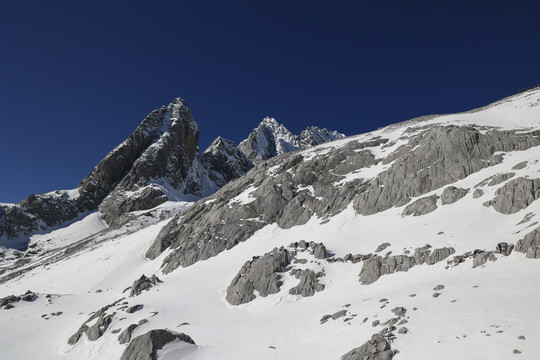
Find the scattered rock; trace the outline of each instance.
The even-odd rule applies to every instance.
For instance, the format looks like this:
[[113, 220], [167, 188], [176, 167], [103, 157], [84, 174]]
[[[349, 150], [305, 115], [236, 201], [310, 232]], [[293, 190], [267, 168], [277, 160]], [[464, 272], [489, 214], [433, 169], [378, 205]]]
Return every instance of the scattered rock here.
[[433, 290], [436, 291], [442, 290], [446, 287], [443, 285], [438, 285], [434, 287]]
[[372, 326], [375, 327], [379, 325], [380, 323], [380, 321], [378, 320], [376, 320], [372, 322]]
[[433, 294], [432, 297], [436, 298], [440, 296], [441, 294], [442, 293], [437, 293], [437, 292]]
[[518, 339], [523, 340], [527, 339], [525, 337], [525, 336], [522, 335], [518, 337]]
[[514, 349], [513, 352], [515, 354], [520, 354], [523, 353], [519, 350], [518, 349]]

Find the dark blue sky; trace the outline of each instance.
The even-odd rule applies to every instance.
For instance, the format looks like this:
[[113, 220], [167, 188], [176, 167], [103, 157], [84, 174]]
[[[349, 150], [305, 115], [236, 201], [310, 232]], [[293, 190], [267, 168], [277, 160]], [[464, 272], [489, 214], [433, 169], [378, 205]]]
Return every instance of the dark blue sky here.
[[367, 5], [362, 1], [106, 1], [21, 1], [2, 2], [0, 6], [0, 202], [17, 202], [30, 194], [75, 187], [108, 152], [127, 137], [150, 111], [168, 103], [175, 97], [185, 98], [198, 123], [201, 133], [200, 148], [204, 149], [218, 134], [239, 143], [266, 116], [272, 116], [296, 133], [311, 124], [353, 135], [424, 114], [462, 111], [481, 106], [540, 82], [540, 37], [539, 6], [532, 2], [481, 2], [477, 5], [443, 2], [384, 2]]

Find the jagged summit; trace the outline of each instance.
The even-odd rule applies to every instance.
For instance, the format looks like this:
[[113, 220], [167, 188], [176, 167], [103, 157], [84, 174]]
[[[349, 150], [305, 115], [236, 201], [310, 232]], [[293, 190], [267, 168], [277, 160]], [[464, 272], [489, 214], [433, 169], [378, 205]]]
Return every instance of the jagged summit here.
[[255, 130], [254, 129], [247, 139], [243, 140], [238, 147], [245, 154], [247, 158], [256, 163], [266, 160], [281, 154], [318, 145], [331, 140], [346, 136], [336, 131], [331, 132], [326, 129], [321, 129], [312, 126], [302, 131], [301, 135], [294, 135], [284, 126], [271, 117], [265, 117]]

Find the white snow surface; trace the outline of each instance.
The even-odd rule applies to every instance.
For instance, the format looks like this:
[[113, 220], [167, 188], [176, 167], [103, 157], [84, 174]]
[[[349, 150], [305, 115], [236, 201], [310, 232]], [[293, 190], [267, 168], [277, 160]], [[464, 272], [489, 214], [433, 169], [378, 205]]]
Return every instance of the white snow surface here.
[[[132, 339], [154, 328], [187, 333], [196, 342], [196, 346], [176, 341], [159, 350], [159, 360], [188, 359], [338, 359], [350, 350], [360, 346], [384, 327], [371, 325], [376, 320], [383, 322], [394, 317], [391, 308], [405, 306], [408, 334], [397, 334], [391, 346], [399, 351], [395, 360], [514, 359], [540, 359], [540, 312], [537, 305], [540, 299], [540, 259], [527, 259], [523, 253], [514, 252], [509, 256], [496, 255], [498, 259], [474, 270], [470, 259], [456, 266], [447, 266], [446, 261], [431, 265], [415, 266], [408, 271], [385, 275], [371, 285], [361, 285], [357, 279], [363, 263], [318, 261], [307, 253], [298, 253], [309, 261], [298, 268], [324, 269], [325, 275], [319, 280], [327, 287], [310, 298], [289, 294], [288, 290], [299, 281], [285, 272], [280, 293], [258, 298], [246, 304], [232, 307], [225, 299], [227, 288], [244, 263], [275, 248], [301, 240], [322, 242], [334, 256], [373, 253], [379, 244], [387, 241], [392, 245], [383, 251], [398, 255], [430, 243], [433, 248], [454, 247], [457, 255], [477, 249], [494, 250], [498, 242], [514, 243], [539, 225], [540, 200], [513, 215], [503, 215], [484, 205], [504, 183], [493, 186], [481, 186], [484, 196], [472, 198], [475, 185], [495, 174], [513, 172], [519, 177], [540, 178], [540, 147], [506, 153], [502, 163], [482, 170], [452, 185], [471, 189], [464, 198], [451, 205], [441, 205], [428, 215], [402, 217], [403, 206], [369, 216], [358, 216], [351, 207], [325, 222], [315, 217], [304, 225], [282, 230], [276, 225], [267, 225], [246, 241], [212, 258], [164, 275], [159, 269], [170, 249], [152, 262], [143, 256], [169, 218], [147, 222], [145, 216], [119, 229], [107, 229], [96, 212], [66, 228], [32, 238], [32, 242], [49, 246], [49, 250], [79, 241], [82, 237], [91, 235], [96, 239], [85, 250], [58, 262], [43, 261], [39, 266], [2, 284], [0, 297], [23, 294], [29, 289], [40, 293], [34, 302], [19, 302], [10, 310], [0, 309], [0, 328], [5, 329], [0, 337], [1, 359], [119, 359], [124, 349], [111, 330], [124, 328], [143, 319], [149, 321], [135, 329]], [[380, 135], [395, 144], [386, 148], [368, 148], [378, 157], [386, 156], [404, 141], [400, 138], [407, 127], [438, 123], [495, 126], [505, 129], [540, 129], [540, 91], [532, 90], [469, 113], [431, 117], [395, 125], [366, 134], [337, 140], [302, 152], [308, 158], [353, 141], [365, 141]], [[76, 345], [68, 345], [67, 340], [93, 312], [123, 297], [129, 306], [143, 304], [142, 310], [129, 314], [115, 306], [113, 321], [106, 333], [96, 341], [89, 341], [84, 334]], [[122, 292], [143, 274], [156, 274], [164, 282], [133, 298]], [[344, 181], [373, 177], [384, 169], [376, 167], [349, 174]], [[347, 309], [346, 316], [320, 324], [321, 316]], [[15, 261], [13, 253], [4, 249], [3, 269]], [[245, 203], [251, 201], [250, 188], [234, 200]], [[445, 285], [439, 297], [433, 297], [435, 285]], [[512, 166], [527, 160], [527, 167], [511, 171]], [[168, 211], [173, 214], [174, 203], [167, 203]], [[442, 193], [442, 188], [424, 196]], [[49, 314], [62, 311], [58, 317]], [[50, 303], [45, 294], [52, 294]]]

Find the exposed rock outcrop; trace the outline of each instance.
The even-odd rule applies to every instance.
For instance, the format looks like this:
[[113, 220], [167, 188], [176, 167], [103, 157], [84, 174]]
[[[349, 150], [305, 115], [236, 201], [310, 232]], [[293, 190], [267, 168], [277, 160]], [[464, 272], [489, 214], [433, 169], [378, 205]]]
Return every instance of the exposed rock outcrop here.
[[277, 293], [282, 284], [280, 273], [285, 271], [286, 266], [290, 263], [288, 250], [282, 249], [275, 249], [271, 252], [259, 257], [254, 257], [254, 259], [245, 263], [232, 281], [227, 290], [226, 300], [233, 305], [238, 305], [246, 303], [256, 298], [254, 293], [255, 289], [262, 297], [272, 294]]
[[441, 201], [443, 206], [444, 205], [452, 204], [454, 203], [462, 198], [468, 193], [469, 189], [458, 188], [453, 186], [448, 186], [450, 187], [445, 188], [441, 196]]
[[361, 346], [350, 351], [341, 357], [341, 360], [391, 360], [397, 352], [391, 350], [390, 345], [386, 338], [379, 334], [374, 334], [371, 339]]
[[187, 335], [183, 333], [176, 333], [168, 330], [160, 329], [155, 330], [152, 330], [143, 335], [138, 336], [131, 341], [122, 354], [120, 360], [157, 360], [158, 356], [157, 355], [158, 351], [171, 342], [178, 340], [195, 346], [195, 342]]
[[365, 260], [361, 271], [359, 275], [359, 281], [363, 284], [370, 284], [378, 280], [383, 275], [390, 274], [396, 272], [408, 271], [412, 266], [424, 264], [432, 265], [445, 259], [456, 251], [452, 248], [443, 248], [430, 251], [428, 247], [416, 249], [414, 256], [401, 255], [381, 257], [382, 256], [373, 256]]
[[540, 245], [540, 226], [532, 231], [525, 235], [523, 239], [518, 240], [515, 246], [515, 251], [526, 253], [528, 258], [535, 258], [537, 253], [537, 249]]
[[486, 205], [492, 205], [494, 209], [503, 214], [512, 214], [524, 209], [540, 197], [540, 179], [529, 179], [521, 177], [516, 179], [509, 181], [495, 192], [495, 198]]
[[161, 282], [161, 281], [155, 274], [148, 278], [143, 274], [143, 275], [132, 284], [130, 295], [131, 297], [139, 295], [144, 291], [148, 290], [152, 287]]
[[300, 280], [299, 284], [289, 290], [289, 294], [294, 295], [300, 295], [304, 297], [312, 296], [317, 292], [324, 290], [324, 285], [319, 283], [317, 275], [313, 270], [309, 269], [305, 270], [300, 270], [295, 272], [295, 277]]
[[436, 202], [439, 197], [436, 195], [432, 195], [432, 196], [421, 198], [406, 206], [402, 214], [404, 216], [412, 215], [415, 216], [420, 216], [435, 211], [437, 208]]

